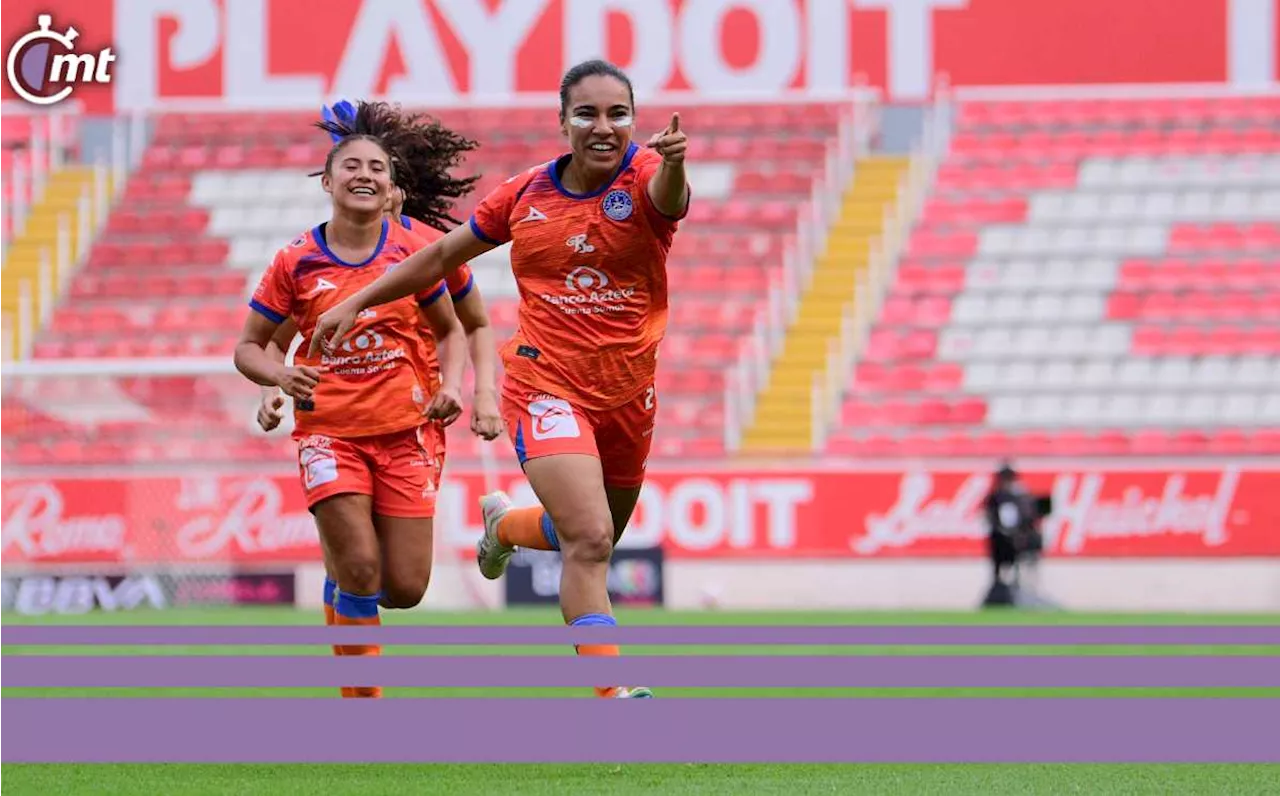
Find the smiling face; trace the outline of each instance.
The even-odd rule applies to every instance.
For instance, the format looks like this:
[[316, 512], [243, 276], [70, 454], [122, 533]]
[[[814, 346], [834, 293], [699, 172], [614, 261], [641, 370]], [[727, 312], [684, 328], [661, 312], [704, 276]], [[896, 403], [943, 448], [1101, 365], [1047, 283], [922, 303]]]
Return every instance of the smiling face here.
[[574, 162], [588, 174], [610, 174], [617, 169], [632, 139], [633, 108], [629, 89], [623, 82], [610, 75], [589, 75], [570, 87], [565, 105], [562, 111], [562, 128], [570, 142]]
[[343, 143], [333, 154], [322, 180], [323, 189], [332, 196], [334, 210], [357, 214], [382, 214], [388, 205], [393, 187], [389, 155], [376, 141], [366, 138], [358, 138]]

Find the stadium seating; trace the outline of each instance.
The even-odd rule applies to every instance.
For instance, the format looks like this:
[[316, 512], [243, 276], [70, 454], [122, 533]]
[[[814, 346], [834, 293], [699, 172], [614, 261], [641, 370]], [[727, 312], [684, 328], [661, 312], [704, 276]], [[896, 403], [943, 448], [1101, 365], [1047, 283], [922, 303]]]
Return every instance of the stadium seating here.
[[839, 427], [828, 440], [830, 452], [860, 455], [969, 455], [1270, 454], [1280, 452], [1280, 100], [1275, 97], [1183, 100], [976, 102], [962, 104], [954, 136], [849, 385]]
[[[318, 113], [247, 114], [211, 113], [159, 117], [149, 147], [106, 226], [33, 349], [35, 358], [230, 356], [249, 293], [278, 248], [327, 216], [327, 198], [310, 174], [323, 166], [329, 137], [312, 126]], [[697, 138], [691, 177], [697, 201], [669, 262], [674, 284], [671, 331], [664, 345], [660, 394], [661, 434], [655, 441], [654, 458], [723, 454], [723, 368], [735, 355], [737, 339], [752, 325], [771, 269], [778, 266], [785, 238], [794, 229], [796, 204], [809, 194], [837, 125], [833, 106], [681, 108], [687, 125], [717, 133]], [[64, 461], [153, 461], [198, 456], [210, 461], [282, 457], [289, 446], [279, 435], [265, 440], [251, 431], [254, 388], [237, 376], [116, 379], [115, 414], [94, 424], [75, 423], [57, 407], [84, 392], [58, 396], [55, 381], [6, 398], [5, 453], [18, 463], [37, 464]], [[475, 201], [507, 176], [560, 152], [564, 143], [548, 110], [442, 111], [441, 121], [478, 139], [483, 147], [461, 171], [483, 174], [475, 194], [457, 208], [456, 217], [465, 220]], [[515, 328], [515, 290], [503, 250], [473, 265], [501, 340]], [[461, 422], [451, 433], [451, 462], [476, 455], [476, 442]], [[666, 123], [670, 109], [642, 109], [637, 137]]]
[[[15, 179], [14, 168], [19, 162], [25, 168], [29, 156], [26, 145], [30, 138], [29, 118], [8, 114], [0, 122], [0, 201], [3, 205], [3, 210], [0, 214], [0, 235], [7, 265], [10, 244], [17, 229], [16, 212], [19, 206], [26, 207], [30, 201], [28, 181]], [[6, 356], [17, 348], [13, 328], [14, 322], [0, 294], [0, 313], [3, 317], [3, 340]], [[6, 282], [10, 281], [6, 273]]]
[[16, 164], [21, 161], [22, 165], [29, 168], [28, 160], [31, 156], [27, 145], [31, 137], [30, 117], [6, 115], [0, 125], [0, 190], [3, 196], [5, 211], [2, 222], [4, 244], [8, 244], [14, 230], [13, 207], [19, 202], [30, 202], [29, 185], [14, 179], [14, 169]]

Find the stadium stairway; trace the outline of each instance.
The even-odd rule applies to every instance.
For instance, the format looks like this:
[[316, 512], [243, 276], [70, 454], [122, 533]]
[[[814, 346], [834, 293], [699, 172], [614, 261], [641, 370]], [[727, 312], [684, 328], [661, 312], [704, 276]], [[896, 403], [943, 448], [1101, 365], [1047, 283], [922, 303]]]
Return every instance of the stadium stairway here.
[[[43, 195], [33, 206], [24, 230], [13, 239], [5, 258], [0, 308], [3, 312], [5, 328], [11, 331], [14, 350], [20, 353], [28, 341], [22, 339], [19, 324], [19, 306], [22, 283], [30, 284], [33, 316], [37, 330], [43, 309], [40, 304], [39, 275], [42, 252], [47, 251], [51, 268], [57, 269], [56, 256], [60, 216], [66, 215], [69, 229], [69, 253], [77, 251], [81, 226], [79, 201], [84, 192], [93, 190], [94, 173], [91, 167], [72, 166], [51, 173]], [[55, 271], [50, 274], [51, 298], [55, 304], [62, 275]], [[94, 229], [98, 220], [90, 218], [88, 227]]]
[[743, 436], [743, 453], [801, 452], [810, 449], [813, 431], [812, 391], [815, 377], [826, 370], [830, 343], [839, 335], [844, 312], [856, 294], [859, 277], [866, 272], [873, 244], [883, 232], [886, 207], [896, 200], [909, 159], [904, 157], [871, 156], [858, 160], [853, 181], [847, 193], [839, 218], [829, 231], [826, 250], [815, 264], [811, 283], [801, 298], [796, 319], [788, 331], [782, 352], [773, 364], [768, 384], [760, 394], [754, 420]]

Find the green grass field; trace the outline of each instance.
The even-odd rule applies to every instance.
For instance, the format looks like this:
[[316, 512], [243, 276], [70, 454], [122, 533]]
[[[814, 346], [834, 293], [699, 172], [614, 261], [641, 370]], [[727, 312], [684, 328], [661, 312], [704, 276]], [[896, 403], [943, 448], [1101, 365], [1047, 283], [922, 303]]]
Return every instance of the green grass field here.
[[[2, 783], [16, 793], [210, 794], [473, 793], [559, 794], [564, 793], [686, 793], [711, 794], [788, 793], [930, 793], [947, 794], [1168, 793], [1259, 794], [1280, 792], [1280, 765], [817, 765], [625, 764], [459, 765], [427, 764], [335, 765], [41, 765], [4, 763]], [[619, 610], [621, 624], [1277, 624], [1278, 616], [1101, 615], [1007, 612], [961, 613], [690, 613]], [[1280, 647], [802, 647], [768, 648], [718, 647], [628, 647], [625, 654], [1018, 655], [1280, 655]], [[741, 696], [912, 697], [1244, 696], [1278, 698], [1280, 689], [804, 689], [663, 689], [658, 698]], [[3, 617], [3, 624], [305, 624], [318, 623], [316, 614], [288, 609], [239, 608], [100, 614], [84, 617]], [[262, 696], [335, 697], [332, 689], [5, 689], [3, 696], [201, 696]], [[218, 648], [22, 647], [3, 645], [3, 655], [144, 654], [328, 654], [327, 649], [310, 647]], [[552, 624], [560, 621], [555, 610], [516, 610], [499, 613], [388, 613], [386, 624]], [[589, 698], [584, 689], [493, 689], [387, 688], [388, 698], [544, 696]], [[387, 648], [389, 655], [496, 654], [573, 655], [572, 650], [542, 647], [415, 647]]]

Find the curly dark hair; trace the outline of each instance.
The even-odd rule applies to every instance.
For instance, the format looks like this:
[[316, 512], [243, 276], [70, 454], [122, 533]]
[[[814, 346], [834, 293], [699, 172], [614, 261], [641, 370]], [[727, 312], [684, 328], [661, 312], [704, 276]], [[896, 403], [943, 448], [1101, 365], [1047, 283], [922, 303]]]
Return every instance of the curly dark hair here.
[[449, 173], [463, 162], [465, 153], [478, 148], [478, 143], [449, 129], [427, 114], [406, 112], [400, 106], [381, 101], [375, 102], [361, 101], [355, 106], [354, 116], [327, 118], [314, 124], [337, 140], [327, 157], [323, 174], [329, 171], [336, 156], [350, 141], [372, 138], [386, 151], [391, 161], [392, 181], [406, 193], [402, 213], [444, 232], [462, 222], [450, 215], [454, 202], [472, 191], [479, 175], [458, 179]]

